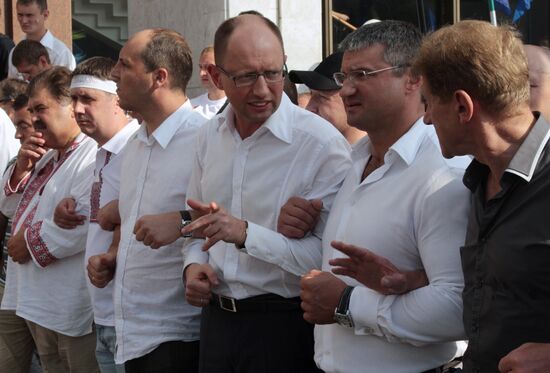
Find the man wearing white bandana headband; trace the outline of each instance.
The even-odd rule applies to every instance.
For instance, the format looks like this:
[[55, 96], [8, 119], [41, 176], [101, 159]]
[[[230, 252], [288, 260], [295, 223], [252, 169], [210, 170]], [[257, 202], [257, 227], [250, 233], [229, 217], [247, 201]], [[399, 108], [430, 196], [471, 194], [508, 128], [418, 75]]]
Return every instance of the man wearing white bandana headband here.
[[[114, 232], [103, 230], [98, 223], [97, 216], [99, 209], [109, 202], [118, 198], [123, 150], [128, 140], [139, 127], [137, 121], [129, 119], [119, 105], [116, 90], [116, 83], [109, 78], [115, 63], [112, 59], [101, 57], [93, 57], [79, 64], [72, 74], [71, 93], [75, 117], [82, 131], [98, 143], [95, 165], [94, 178], [90, 195], [90, 216], [80, 215], [75, 212], [75, 199], [65, 198], [57, 207], [54, 220], [61, 228], [73, 229], [90, 219], [86, 246], [85, 265], [90, 260], [95, 261], [108, 260], [116, 256], [120, 227], [117, 226]], [[102, 373], [124, 372], [123, 365], [115, 365], [114, 358], [116, 340], [114, 324], [113, 286], [90, 276], [88, 286], [91, 296], [97, 335], [96, 356]]]

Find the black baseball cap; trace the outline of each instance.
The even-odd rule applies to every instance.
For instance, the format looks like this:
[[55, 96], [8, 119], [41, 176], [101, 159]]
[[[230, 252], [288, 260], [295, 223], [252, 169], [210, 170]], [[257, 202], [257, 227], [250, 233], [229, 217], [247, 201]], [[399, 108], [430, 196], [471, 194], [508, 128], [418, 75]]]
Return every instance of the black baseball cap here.
[[337, 90], [341, 88], [336, 83], [333, 78], [333, 74], [340, 71], [342, 62], [343, 52], [337, 52], [328, 56], [312, 71], [307, 71], [293, 70], [289, 72], [289, 77], [292, 82], [298, 84], [304, 84], [309, 88], [315, 90]]

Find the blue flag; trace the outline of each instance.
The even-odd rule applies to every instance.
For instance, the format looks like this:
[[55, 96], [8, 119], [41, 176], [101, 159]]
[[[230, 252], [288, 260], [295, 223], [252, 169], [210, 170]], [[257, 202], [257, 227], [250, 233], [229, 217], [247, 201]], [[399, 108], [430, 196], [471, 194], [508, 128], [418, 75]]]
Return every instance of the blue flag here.
[[513, 13], [512, 12], [509, 2], [509, 0], [495, 0], [495, 9], [496, 9], [504, 13], [509, 16]]
[[530, 9], [531, 5], [531, 0], [519, 0], [516, 6], [513, 17], [513, 22], [515, 23], [523, 16], [526, 11]]

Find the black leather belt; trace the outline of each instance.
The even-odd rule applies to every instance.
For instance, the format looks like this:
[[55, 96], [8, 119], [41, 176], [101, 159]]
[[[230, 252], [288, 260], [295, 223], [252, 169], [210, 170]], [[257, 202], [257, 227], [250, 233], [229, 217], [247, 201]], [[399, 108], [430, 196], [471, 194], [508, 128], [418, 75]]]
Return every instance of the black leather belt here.
[[300, 303], [301, 301], [299, 297], [291, 298], [286, 298], [273, 294], [266, 294], [238, 300], [234, 298], [224, 296], [216, 294], [212, 294], [210, 305], [229, 312], [254, 312], [277, 311], [283, 311], [300, 310]]

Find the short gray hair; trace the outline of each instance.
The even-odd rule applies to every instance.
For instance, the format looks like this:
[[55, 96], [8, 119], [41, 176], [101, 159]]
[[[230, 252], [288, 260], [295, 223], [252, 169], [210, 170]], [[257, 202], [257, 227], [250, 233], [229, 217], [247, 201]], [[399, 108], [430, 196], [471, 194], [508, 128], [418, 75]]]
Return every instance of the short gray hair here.
[[[338, 49], [341, 51], [355, 51], [367, 48], [379, 43], [385, 47], [384, 56], [384, 61], [393, 66], [410, 66], [419, 50], [422, 42], [422, 35], [418, 28], [407, 22], [392, 20], [385, 21], [368, 24], [362, 26], [352, 33], [347, 36], [339, 45]], [[396, 69], [394, 73], [399, 74], [403, 72], [403, 69]]]

